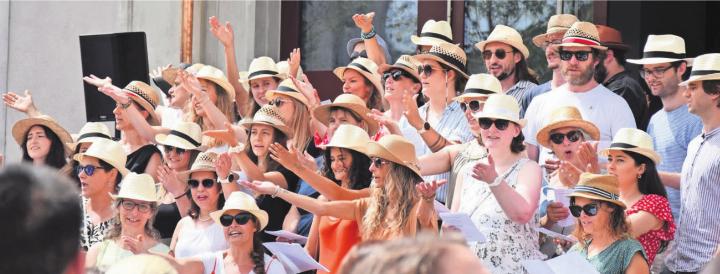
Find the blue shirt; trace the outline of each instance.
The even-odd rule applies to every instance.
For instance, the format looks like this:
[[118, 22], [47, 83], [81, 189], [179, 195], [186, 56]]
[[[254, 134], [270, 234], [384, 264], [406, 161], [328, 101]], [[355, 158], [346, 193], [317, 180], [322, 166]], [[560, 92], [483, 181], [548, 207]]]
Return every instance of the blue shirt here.
[[522, 98], [519, 102], [521, 110], [520, 113], [520, 117], [523, 118], [525, 114], [525, 111], [528, 107], [535, 96], [548, 92], [552, 89], [551, 84], [551, 80], [540, 85], [534, 87], [530, 89], [524, 94]]

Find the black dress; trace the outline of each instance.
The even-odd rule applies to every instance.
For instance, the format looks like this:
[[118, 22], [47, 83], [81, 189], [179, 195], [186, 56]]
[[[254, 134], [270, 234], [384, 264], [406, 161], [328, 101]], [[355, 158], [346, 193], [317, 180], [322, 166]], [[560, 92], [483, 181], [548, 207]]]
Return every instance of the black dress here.
[[[269, 216], [269, 222], [264, 231], [276, 231], [282, 229], [284, 220], [292, 205], [280, 198], [272, 198], [271, 195], [259, 195], [256, 199], [259, 208], [266, 211]], [[281, 173], [287, 182], [287, 190], [296, 192], [299, 178], [296, 175], [285, 168], [281, 166], [276, 170]], [[263, 242], [274, 242], [277, 237], [266, 233], [262, 233]]]
[[144, 173], [151, 158], [155, 154], [161, 155], [160, 150], [154, 145], [149, 144], [142, 147], [127, 155], [126, 168], [131, 172], [140, 174]]

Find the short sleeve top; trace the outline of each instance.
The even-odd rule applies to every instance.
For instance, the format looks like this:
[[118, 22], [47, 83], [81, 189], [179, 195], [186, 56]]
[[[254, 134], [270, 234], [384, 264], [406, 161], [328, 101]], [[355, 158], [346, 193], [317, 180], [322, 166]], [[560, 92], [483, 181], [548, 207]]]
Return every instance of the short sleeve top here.
[[626, 210], [626, 215], [629, 216], [642, 211], [648, 212], [656, 217], [663, 223], [663, 227], [659, 229], [649, 231], [644, 234], [640, 235], [637, 239], [641, 244], [647, 254], [648, 263], [652, 264], [661, 244], [661, 241], [671, 241], [674, 237], [675, 229], [676, 229], [669, 203], [665, 197], [653, 194], [649, 194], [644, 196], [630, 208]]
[[[583, 248], [579, 243], [574, 245], [571, 249], [571, 251], [577, 251], [583, 256], [587, 258], [590, 263], [595, 266], [596, 270], [600, 273], [607, 274], [624, 274], [626, 269], [628, 268], [633, 256], [639, 252], [643, 258], [646, 258], [643, 248], [638, 241], [628, 238], [624, 238], [616, 241], [599, 253], [591, 257], [588, 257], [587, 248]], [[586, 247], [590, 245], [591, 241], [587, 241]]]

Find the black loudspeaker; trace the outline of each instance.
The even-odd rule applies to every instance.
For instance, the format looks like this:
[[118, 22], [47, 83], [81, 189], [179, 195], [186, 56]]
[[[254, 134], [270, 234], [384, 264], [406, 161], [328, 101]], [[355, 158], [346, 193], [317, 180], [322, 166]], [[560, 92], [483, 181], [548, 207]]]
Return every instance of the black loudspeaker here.
[[[83, 76], [95, 75], [101, 78], [110, 77], [114, 85], [122, 88], [135, 79], [149, 84], [149, 71], [146, 38], [145, 32], [127, 32], [110, 34], [79, 36]], [[88, 122], [114, 121], [114, 116], [112, 112], [115, 107], [114, 100], [98, 91], [96, 87], [83, 82], [85, 99], [86, 117]]]

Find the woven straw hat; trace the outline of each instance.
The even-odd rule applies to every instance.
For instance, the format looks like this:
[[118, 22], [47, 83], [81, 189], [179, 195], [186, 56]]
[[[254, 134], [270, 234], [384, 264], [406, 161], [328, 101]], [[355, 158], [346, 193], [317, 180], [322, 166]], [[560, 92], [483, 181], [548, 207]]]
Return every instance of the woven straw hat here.
[[182, 172], [178, 173], [178, 178], [187, 179], [192, 173], [197, 172], [206, 171], [211, 172], [215, 172], [215, 166], [218, 158], [218, 154], [211, 152], [202, 152], [198, 154], [196, 159], [191, 166], [189, 170]]
[[248, 69], [248, 81], [260, 78], [267, 77], [273, 77], [281, 79], [281, 80], [286, 78], [285, 74], [280, 74], [276, 64], [271, 57], [263, 56], [253, 59], [251, 62]]
[[459, 102], [463, 102], [467, 98], [487, 98], [491, 94], [502, 94], [502, 88], [500, 82], [494, 76], [489, 74], [482, 73], [480, 74], [474, 74], [470, 76], [466, 84], [463, 94], [456, 97], [453, 99]]
[[653, 140], [651, 136], [644, 131], [633, 128], [621, 128], [615, 135], [609, 147], [599, 153], [606, 158], [609, 154], [609, 151], [613, 150], [620, 151], [631, 151], [642, 155], [652, 160], [657, 165], [661, 160], [661, 156], [656, 152], [654, 150]]
[[450, 24], [446, 21], [442, 20], [438, 21], [431, 19], [424, 23], [420, 35], [411, 35], [411, 42], [417, 45], [432, 46], [442, 43], [452, 43], [453, 39], [452, 30]]
[[600, 200], [616, 204], [624, 208], [626, 207], [624, 203], [619, 200], [619, 192], [618, 187], [619, 183], [617, 177], [613, 175], [602, 175], [590, 173], [582, 173], [579, 178], [579, 182], [575, 187], [573, 191], [569, 196], [572, 197], [581, 197], [594, 200]]
[[[16, 122], [13, 126], [12, 130], [12, 134], [15, 140], [18, 145], [22, 146], [23, 142], [26, 137], [28, 132], [33, 126], [37, 125], [41, 125], [46, 127], [58, 136], [62, 144], [66, 144], [72, 142], [72, 138], [69, 132], [59, 125], [54, 119], [49, 116], [45, 115], [41, 115], [39, 116], [22, 119]], [[66, 156], [70, 152], [66, 151]]]
[[506, 44], [511, 46], [521, 52], [525, 59], [529, 58], [530, 53], [528, 49], [524, 44], [520, 33], [516, 30], [510, 27], [503, 25], [496, 25], [495, 27], [486, 40], [481, 42], [476, 43], [475, 45], [481, 52], [485, 50], [485, 46], [489, 43], [494, 42], [498, 42]]
[[428, 52], [419, 54], [414, 56], [418, 61], [422, 62], [423, 59], [430, 59], [446, 65], [450, 67], [467, 79], [468, 77], [466, 65], [467, 63], [467, 57], [463, 49], [457, 45], [448, 43], [438, 43], [440, 44], [433, 45]]
[[329, 148], [334, 147], [350, 149], [367, 155], [367, 143], [371, 141], [367, 132], [361, 128], [354, 125], [348, 124], [342, 124], [335, 131], [333, 136], [330, 141], [325, 145], [321, 147], [325, 148]]
[[201, 127], [195, 123], [180, 121], [173, 126], [168, 134], [157, 134], [154, 139], [160, 144], [188, 150], [197, 150], [201, 147], [202, 133]]
[[363, 75], [367, 79], [373, 84], [378, 92], [382, 95], [384, 94], [384, 87], [381, 81], [381, 76], [378, 72], [377, 64], [371, 60], [363, 57], [359, 57], [351, 61], [351, 63], [344, 67], [339, 67], [334, 69], [333, 73], [342, 81], [344, 73], [346, 69], [351, 69], [356, 71]]
[[126, 165], [127, 157], [123, 149], [121, 144], [115, 141], [107, 139], [96, 139], [90, 146], [86, 152], [76, 154], [73, 158], [74, 160], [81, 161], [83, 157], [88, 156], [100, 159], [106, 162], [115, 168], [124, 176], [129, 172], [125, 165]]
[[710, 53], [708, 54], [700, 55], [694, 59], [693, 64], [692, 70], [688, 79], [688, 80], [681, 83], [678, 85], [685, 86], [692, 82], [710, 80], [720, 80], [720, 53]]
[[585, 133], [589, 135], [592, 140], [598, 140], [600, 135], [599, 129], [591, 122], [584, 120], [581, 114], [577, 108], [570, 106], [565, 107], [560, 107], [553, 110], [547, 118], [544, 126], [538, 132], [536, 136], [538, 143], [547, 148], [551, 148], [550, 133], [554, 130], [559, 128], [568, 127], [579, 128]]
[[515, 98], [509, 95], [500, 93], [500, 94], [491, 94], [486, 101], [482, 111], [473, 114], [474, 119], [484, 118], [501, 119], [511, 121], [517, 124], [522, 128], [526, 123], [526, 119], [520, 119], [519, 114], [520, 108]]
[[80, 130], [78, 134], [73, 134], [71, 135], [74, 142], [66, 144], [71, 151], [75, 150], [78, 144], [83, 143], [90, 143], [98, 139], [108, 139], [112, 140], [112, 135], [110, 131], [106, 125], [102, 123], [98, 122], [87, 122]]
[[233, 210], [245, 211], [255, 216], [260, 223], [258, 229], [261, 230], [267, 226], [269, 219], [267, 212], [261, 209], [257, 206], [256, 201], [253, 197], [248, 194], [241, 191], [232, 192], [226, 201], [222, 209], [210, 213], [210, 217], [220, 226], [220, 218], [225, 212]]
[[265, 96], [268, 100], [272, 100], [279, 94], [294, 98], [302, 103], [307, 107], [310, 108], [307, 98], [299, 90], [294, 84], [291, 79], [284, 79], [278, 86], [276, 90], [271, 90], [267, 91]]
[[419, 176], [421, 176], [420, 169], [415, 151], [414, 145], [405, 138], [399, 135], [390, 134], [382, 137], [377, 142], [371, 141], [367, 144], [367, 155], [371, 157], [376, 157], [393, 162], [397, 164], [402, 165], [409, 168]]
[[160, 100], [159, 96], [156, 90], [147, 84], [141, 81], [133, 81], [126, 85], [123, 91], [135, 102], [148, 112], [150, 116], [149, 124], [155, 126], [160, 125], [160, 120], [155, 112], [155, 108], [159, 105]]
[[422, 65], [417, 59], [412, 56], [408, 55], [401, 55], [393, 65], [383, 64], [379, 67], [378, 72], [380, 74], [387, 72], [392, 69], [400, 69], [408, 73], [414, 77], [420, 82], [420, 77], [417, 68]]
[[132, 172], [125, 175], [122, 181], [120, 189], [117, 195], [110, 194], [113, 199], [123, 198], [151, 202], [157, 202], [157, 198], [155, 182], [151, 176], [147, 174], [139, 174]]
[[195, 76], [200, 79], [204, 79], [215, 83], [222, 87], [224, 91], [229, 97], [233, 103], [235, 99], [235, 91], [232, 85], [231, 85], [222, 71], [214, 67], [209, 65], [205, 65], [198, 71]]
[[598, 31], [595, 25], [589, 22], [578, 21], [574, 23], [571, 27], [565, 34], [562, 40], [562, 43], [558, 46], [567, 47], [584, 47], [586, 46], [600, 50], [607, 50], [607, 47], [603, 46], [600, 42]]
[[324, 125], [328, 125], [332, 107], [340, 107], [352, 111], [362, 119], [368, 126], [368, 134], [373, 135], [378, 131], [378, 122], [366, 115], [371, 111], [366, 106], [364, 101], [358, 96], [351, 94], [342, 94], [335, 98], [334, 103], [317, 106], [313, 112], [313, 117]]
[[677, 61], [684, 61], [688, 62], [688, 66], [691, 66], [693, 62], [693, 58], [687, 58], [686, 53], [685, 42], [683, 38], [675, 35], [671, 35], [649, 35], [643, 50], [643, 57], [640, 59], [627, 59], [627, 62], [640, 65], [651, 64], [671, 63]]
[[286, 125], [284, 121], [281, 117], [276, 107], [272, 105], [267, 104], [259, 109], [255, 114], [252, 119], [247, 119], [240, 122], [240, 125], [243, 126], [249, 130], [253, 124], [258, 124], [267, 125], [277, 129], [284, 133], [288, 139], [292, 139], [292, 130]]
[[562, 32], [566, 32], [570, 28], [572, 24], [578, 21], [578, 19], [575, 15], [569, 14], [559, 14], [551, 16], [548, 22], [547, 29], [546, 33], [535, 36], [532, 40], [533, 44], [539, 47], [543, 47], [544, 43], [548, 41], [548, 36], [555, 33]]

